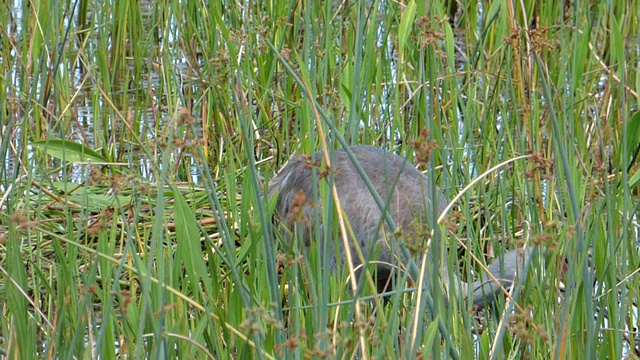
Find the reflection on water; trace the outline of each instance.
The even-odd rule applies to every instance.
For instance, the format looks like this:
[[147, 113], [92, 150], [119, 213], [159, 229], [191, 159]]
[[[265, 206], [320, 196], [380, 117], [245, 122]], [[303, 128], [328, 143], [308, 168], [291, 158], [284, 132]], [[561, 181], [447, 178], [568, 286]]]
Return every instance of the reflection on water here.
[[[63, 20], [64, 36], [54, 37], [59, 43], [45, 45], [43, 49], [48, 60], [39, 76], [49, 75], [58, 81], [46, 90], [42, 86], [48, 82], [25, 76], [23, 62], [29, 60], [14, 61], [6, 87], [7, 119], [2, 121], [0, 150], [2, 154], [0, 170], [0, 187], [6, 191], [6, 184], [17, 177], [19, 170], [14, 161], [21, 159], [32, 162], [27, 168], [37, 166], [32, 149], [25, 155], [16, 153], [24, 148], [22, 141], [41, 140], [58, 137], [77, 142], [97, 151], [112, 162], [126, 164], [149, 179], [154, 180], [151, 165], [155, 160], [162, 167], [164, 162], [148, 158], [158, 153], [148, 154], [141, 150], [139, 144], [146, 148], [155, 149], [163, 142], [169, 153], [173, 152], [165, 139], [158, 138], [178, 129], [165, 129], [176, 116], [178, 109], [170, 108], [167, 96], [177, 96], [168, 93], [167, 82], [182, 84], [181, 90], [201, 85], [192, 75], [191, 67], [202, 64], [189, 64], [178, 48], [163, 48], [163, 36], [169, 38], [172, 44], [176, 42], [178, 28], [174, 17], [168, 17], [168, 30], [160, 33], [157, 23], [158, 14], [165, 13], [161, 3], [146, 0], [135, 3], [139, 6], [142, 23], [136, 49], [141, 48], [145, 57], [137, 64], [130, 43], [126, 48], [122, 70], [104, 66], [105, 56], [110, 56], [115, 45], [112, 37], [104, 38], [104, 27], [112, 26], [113, 18], [94, 18], [103, 15], [101, 11], [88, 12], [85, 22], [90, 27], [89, 31], [82, 31], [77, 8], [65, 8], [60, 10], [59, 16], [72, 13]], [[6, 31], [13, 39], [22, 39], [28, 36], [23, 31], [23, 22], [32, 20], [24, 17], [23, 8], [28, 9], [30, 18], [35, 15], [31, 5], [22, 1], [13, 1], [11, 5], [11, 22]], [[89, 172], [86, 165], [74, 165], [60, 170], [58, 178], [78, 183], [86, 180]], [[166, 65], [168, 60], [172, 72], [160, 73], [158, 64]], [[10, 55], [20, 57], [20, 45], [17, 41]], [[45, 98], [50, 106], [39, 106]], [[187, 153], [183, 161], [193, 163]], [[162, 79], [167, 74], [173, 74], [173, 79]], [[38, 104], [27, 111], [27, 104]], [[75, 6], [77, 2], [69, 2], [66, 6]], [[60, 54], [59, 49], [64, 49], [64, 57]], [[197, 173], [192, 166], [192, 175]]]

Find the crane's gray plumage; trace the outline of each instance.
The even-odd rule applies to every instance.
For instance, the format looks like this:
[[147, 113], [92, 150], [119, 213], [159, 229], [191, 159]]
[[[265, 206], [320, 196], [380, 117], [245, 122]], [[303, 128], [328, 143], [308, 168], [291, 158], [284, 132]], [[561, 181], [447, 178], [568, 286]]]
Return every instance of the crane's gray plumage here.
[[[334, 151], [330, 154], [335, 186], [343, 209], [363, 254], [379, 254], [375, 260], [384, 263], [398, 263], [393, 259], [401, 254], [397, 249], [399, 241], [420, 241], [424, 240], [426, 224], [433, 224], [448, 203], [441, 191], [425, 176], [404, 158], [371, 146], [352, 146], [351, 150], [388, 209], [391, 216], [402, 234], [397, 237], [391, 234], [380, 209], [355, 167], [345, 152], [341, 150]], [[322, 152], [310, 156], [296, 156], [286, 164], [272, 181], [270, 187], [270, 197], [276, 196], [276, 217], [284, 228], [291, 229], [294, 222], [298, 224], [299, 233], [308, 244], [310, 238], [306, 224], [313, 224], [313, 213], [319, 210], [321, 204], [312, 202], [319, 197], [318, 177], [312, 177], [312, 162], [321, 162]], [[506, 286], [512, 282], [521, 264], [517, 251], [512, 251], [504, 256], [502, 261], [497, 261], [489, 267], [490, 272]], [[485, 277], [472, 284], [474, 305], [482, 306], [492, 302], [499, 291], [499, 286]], [[440, 243], [439, 233], [435, 230], [430, 251], [433, 261], [437, 262]], [[456, 284], [459, 294], [467, 289], [465, 284]], [[389, 273], [388, 269], [379, 269], [378, 277]], [[358, 257], [354, 255], [352, 260], [355, 265], [361, 264]], [[442, 271], [443, 281], [448, 281], [447, 271]], [[379, 284], [384, 283], [386, 279], [378, 279]], [[353, 244], [351, 253], [356, 254]], [[432, 200], [437, 197], [436, 205]]]

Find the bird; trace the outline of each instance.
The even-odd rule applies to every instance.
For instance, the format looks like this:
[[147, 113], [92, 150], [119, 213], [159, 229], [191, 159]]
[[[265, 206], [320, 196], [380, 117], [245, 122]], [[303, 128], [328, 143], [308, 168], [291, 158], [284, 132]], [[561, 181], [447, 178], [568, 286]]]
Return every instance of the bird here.
[[[322, 202], [320, 198], [320, 182], [332, 179], [340, 203], [353, 235], [348, 244], [354, 266], [362, 265], [361, 257], [357, 256], [356, 245], [360, 247], [362, 254], [373, 254], [377, 277], [376, 282], [378, 293], [384, 292], [392, 281], [395, 265], [399, 261], [406, 265], [406, 252], [399, 251], [400, 244], [411, 245], [431, 244], [429, 261], [438, 262], [442, 241], [438, 226], [430, 227], [446, 208], [448, 202], [442, 191], [405, 158], [377, 147], [366, 145], [356, 145], [349, 148], [382, 201], [382, 207], [377, 202], [345, 150], [330, 150], [330, 171], [321, 172], [319, 167], [324, 155], [322, 151], [309, 155], [297, 155], [290, 159], [269, 183], [269, 198], [275, 198], [274, 221], [277, 229], [289, 235], [284, 237], [290, 241], [294, 231], [307, 249], [313, 240], [313, 227], [316, 222], [314, 216], [322, 213]], [[452, 278], [458, 297], [466, 299], [467, 289], [472, 289], [473, 304], [480, 309], [493, 303], [504, 287], [511, 286], [531, 252], [516, 249], [508, 252], [489, 266], [488, 270], [498, 282], [484, 274], [470, 286], [453, 274]], [[437, 265], [430, 269], [439, 269], [443, 285], [449, 284], [449, 271], [443, 266]], [[331, 267], [346, 260], [346, 251], [341, 249], [339, 258], [331, 257]], [[392, 229], [390, 223], [385, 218], [383, 210], [389, 212], [396, 229]], [[335, 254], [334, 242], [330, 241], [329, 247], [330, 255]]]

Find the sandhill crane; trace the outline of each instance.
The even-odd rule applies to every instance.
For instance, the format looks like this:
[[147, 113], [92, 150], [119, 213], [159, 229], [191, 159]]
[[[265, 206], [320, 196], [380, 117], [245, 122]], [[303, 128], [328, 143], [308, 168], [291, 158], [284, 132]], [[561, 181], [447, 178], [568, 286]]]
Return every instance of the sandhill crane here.
[[[411, 241], [406, 237], [426, 236], [422, 225], [435, 223], [435, 218], [429, 219], [429, 214], [440, 215], [448, 202], [440, 190], [432, 185], [431, 181], [404, 158], [373, 146], [352, 146], [351, 150], [387, 208], [393, 220], [402, 233], [393, 234], [383, 216], [383, 212], [345, 151], [337, 150], [332, 152], [331, 159], [335, 187], [345, 215], [363, 254], [377, 254], [376, 264], [388, 263], [393, 264], [403, 260], [397, 246], [402, 241]], [[284, 231], [290, 231], [296, 223], [299, 235], [308, 246], [310, 237], [308, 227], [314, 223], [313, 213], [321, 209], [321, 203], [315, 202], [319, 197], [319, 176], [313, 177], [312, 167], [322, 161], [322, 151], [311, 155], [297, 156], [291, 159], [271, 182], [269, 191], [271, 197], [277, 195], [275, 217]], [[511, 285], [523, 262], [516, 249], [504, 255], [501, 261], [495, 261], [488, 269], [505, 287]], [[480, 307], [492, 303], [500, 290], [499, 286], [486, 275], [471, 285], [473, 303]], [[390, 273], [389, 268], [384, 265], [377, 265], [379, 292]], [[454, 282], [458, 295], [466, 293], [467, 285], [455, 277]], [[434, 233], [431, 250], [439, 249], [440, 237], [438, 231]], [[356, 255], [355, 244], [350, 243], [353, 264], [362, 263]], [[439, 267], [444, 284], [449, 284], [448, 272], [444, 267]], [[343, 258], [336, 261], [345, 261], [344, 251], [340, 251]], [[432, 203], [434, 198], [438, 200], [436, 204]]]

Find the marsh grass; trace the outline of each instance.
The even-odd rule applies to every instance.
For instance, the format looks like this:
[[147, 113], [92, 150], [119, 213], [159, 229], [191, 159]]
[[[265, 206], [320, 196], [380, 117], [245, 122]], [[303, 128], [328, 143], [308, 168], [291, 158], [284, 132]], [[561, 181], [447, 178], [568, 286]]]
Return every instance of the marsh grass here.
[[[306, 358], [639, 358], [638, 309], [640, 260], [637, 224], [640, 128], [638, 108], [639, 3], [573, 2], [474, 2], [284, 1], [270, 2], [162, 1], [68, 1], [64, 4], [38, 0], [3, 4], [0, 8], [0, 85], [1, 151], [0, 186], [0, 355], [9, 358]], [[486, 263], [506, 250], [525, 244], [539, 247], [510, 302], [501, 299], [495, 307], [476, 314], [469, 301], [445, 303], [441, 288], [415, 289], [416, 272], [398, 279], [397, 290], [382, 302], [368, 274], [353, 279], [347, 263], [331, 271], [331, 255], [322, 248], [349, 231], [348, 220], [340, 218], [326, 182], [320, 183], [324, 211], [312, 220], [336, 226], [314, 227], [316, 243], [304, 255], [295, 240], [290, 247], [271, 225], [273, 202], [264, 189], [290, 155], [340, 147], [346, 144], [373, 144], [406, 156], [429, 175], [455, 203], [440, 224], [451, 251], [446, 263], [467, 278], [483, 270], [470, 254]], [[414, 271], [423, 267], [422, 256], [415, 257]], [[432, 271], [423, 275], [437, 284]]]

